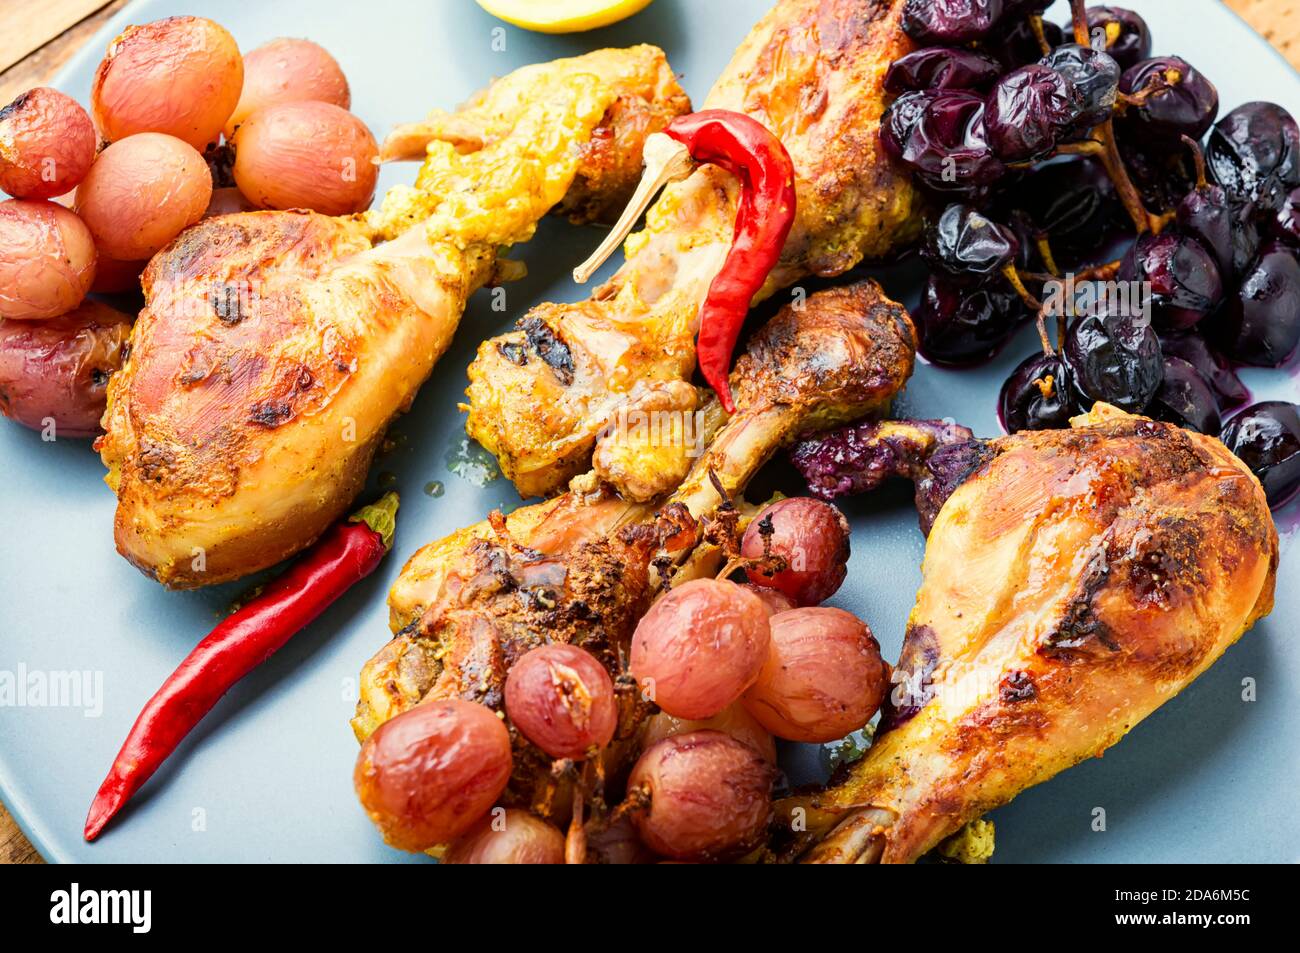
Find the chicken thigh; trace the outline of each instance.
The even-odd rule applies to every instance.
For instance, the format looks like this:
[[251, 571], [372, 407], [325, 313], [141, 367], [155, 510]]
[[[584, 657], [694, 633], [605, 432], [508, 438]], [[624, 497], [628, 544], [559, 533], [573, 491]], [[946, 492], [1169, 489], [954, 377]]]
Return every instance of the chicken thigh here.
[[823, 793], [783, 801], [780, 812], [789, 855], [820, 863], [903, 862], [915, 860], [971, 820], [1084, 759], [1100, 755], [1144, 718], [1194, 680], [1272, 607], [1278, 552], [1277, 534], [1259, 481], [1218, 440], [1098, 404], [1067, 430], [1019, 433], [989, 441], [972, 441], [929, 534], [920, 587], [877, 740], [844, 780]]
[[499, 249], [529, 239], [538, 220], [555, 206], [578, 221], [598, 213], [631, 188], [643, 138], [690, 108], [660, 49], [640, 45], [524, 68], [498, 81], [455, 114], [436, 114], [417, 130], [404, 129], [392, 153], [426, 153], [416, 186], [392, 189], [378, 210], [363, 216], [333, 218], [302, 211], [245, 213], [209, 219], [188, 230], [152, 260], [142, 279], [147, 304], [132, 332], [126, 366], [112, 378], [99, 448], [118, 502], [114, 531], [118, 550], [145, 573], [173, 588], [191, 588], [231, 580], [270, 566], [307, 546], [351, 505], [388, 423], [405, 409], [449, 343], [471, 292], [494, 278]]

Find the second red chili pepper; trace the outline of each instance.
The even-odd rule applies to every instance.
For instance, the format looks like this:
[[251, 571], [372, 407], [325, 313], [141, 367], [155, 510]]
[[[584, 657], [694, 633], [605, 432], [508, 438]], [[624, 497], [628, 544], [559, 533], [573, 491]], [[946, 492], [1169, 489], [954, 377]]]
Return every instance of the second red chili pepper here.
[[391, 493], [331, 527], [326, 534], [257, 596], [216, 626], [190, 653], [147, 704], [138, 717], [92, 803], [84, 829], [85, 840], [93, 840], [118, 811], [149, 778], [226, 691], [273, 654], [358, 581], [372, 573], [391, 546], [398, 500], [397, 493]]

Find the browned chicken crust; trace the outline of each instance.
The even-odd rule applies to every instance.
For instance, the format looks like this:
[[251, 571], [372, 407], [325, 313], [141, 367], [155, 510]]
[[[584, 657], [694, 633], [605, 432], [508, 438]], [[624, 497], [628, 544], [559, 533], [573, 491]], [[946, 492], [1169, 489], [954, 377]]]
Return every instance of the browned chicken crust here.
[[799, 825], [790, 855], [817, 841], [804, 859], [827, 863], [915, 860], [966, 823], [1085, 758], [1098, 756], [1198, 676], [1272, 607], [1278, 556], [1278, 538], [1262, 489], [1252, 473], [1217, 440], [1098, 404], [1090, 414], [1075, 419], [1071, 430], [1021, 433], [991, 441], [978, 466], [945, 503], [929, 536], [921, 586], [911, 616], [882, 735], [844, 781], [821, 794], [791, 799], [781, 806], [786, 831]]

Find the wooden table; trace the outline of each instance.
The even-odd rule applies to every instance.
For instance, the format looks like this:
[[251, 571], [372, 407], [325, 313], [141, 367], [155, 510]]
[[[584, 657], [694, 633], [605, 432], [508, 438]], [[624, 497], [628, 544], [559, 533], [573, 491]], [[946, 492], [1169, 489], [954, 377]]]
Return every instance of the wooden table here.
[[[94, 35], [108, 18], [128, 0], [42, 0], [41, 12], [33, 14], [31, 0], [0, 0], [0, 105], [7, 103], [24, 90], [48, 82], [64, 63]], [[1300, 0], [1224, 0], [1287, 57], [1295, 68], [1300, 69]], [[4, 807], [0, 804], [0, 863], [39, 863], [43, 860], [22, 834]]]

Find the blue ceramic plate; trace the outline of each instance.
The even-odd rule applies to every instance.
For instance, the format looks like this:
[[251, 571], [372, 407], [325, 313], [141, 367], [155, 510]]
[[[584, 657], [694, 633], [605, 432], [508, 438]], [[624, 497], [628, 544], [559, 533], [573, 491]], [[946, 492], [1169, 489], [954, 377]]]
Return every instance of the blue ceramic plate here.
[[[229, 694], [97, 844], [85, 845], [80, 834], [89, 801], [142, 704], [248, 583], [189, 593], [171, 593], [143, 577], [115, 553], [112, 540], [113, 496], [101, 481], [102, 465], [83, 440], [42, 443], [38, 435], [0, 421], [0, 456], [6, 471], [0, 495], [0, 675], [84, 686], [79, 705], [49, 706], [30, 696], [0, 710], [0, 788], [5, 802], [41, 853], [50, 861], [398, 861], [410, 858], [384, 846], [359, 808], [350, 785], [356, 745], [349, 727], [359, 666], [388, 638], [384, 597], [404, 560], [414, 549], [519, 498], [505, 480], [477, 486], [447, 468], [463, 449], [463, 418], [456, 408], [475, 347], [538, 302], [575, 300], [586, 293], [568, 280], [569, 269], [597, 243], [600, 233], [548, 221], [521, 251], [531, 275], [509, 289], [509, 314], [493, 313], [481, 297], [472, 302], [456, 339], [408, 415], [396, 424], [397, 448], [377, 461], [371, 481], [395, 479], [403, 497], [395, 553], [379, 571]], [[1300, 783], [1300, 646], [1292, 636], [1300, 612], [1300, 566], [1282, 513], [1284, 540], [1276, 610], [1181, 696], [1169, 702], [1102, 759], [1080, 765], [996, 812], [999, 861], [1284, 861], [1300, 859], [1300, 827], [1292, 795]], [[608, 46], [647, 42], [663, 46], [693, 99], [699, 103], [741, 39], [769, 6], [769, 0], [661, 0], [624, 23], [594, 33], [549, 37], [502, 25], [468, 0], [368, 0], [363, 4], [289, 0], [260, 4], [220, 0], [144, 0], [128, 5], [70, 64], [55, 84], [86, 103], [95, 66], [109, 40], [128, 24], [198, 12], [224, 23], [246, 50], [278, 35], [309, 36], [334, 52], [351, 80], [354, 110], [379, 134], [436, 106], [450, 108], [489, 80], [522, 65]], [[1130, 0], [1150, 21], [1158, 52], [1185, 55], [1218, 84], [1225, 110], [1250, 99], [1272, 99], [1300, 116], [1300, 79], [1271, 48], [1216, 0]], [[833, 601], [868, 618], [889, 658], [896, 658], [924, 547], [905, 488], [848, 502], [854, 533], [849, 580]], [[994, 394], [1010, 368], [1035, 346], [1028, 331], [989, 367], [958, 373], [921, 365], [899, 408], [906, 416], [954, 416], [984, 435], [995, 434]], [[1298, 399], [1296, 383], [1286, 370], [1245, 375], [1257, 398]], [[915, 304], [915, 275], [885, 272], [887, 290]], [[790, 753], [795, 774], [816, 770], [820, 753], [807, 749]], [[381, 189], [414, 175], [410, 165], [385, 169]], [[1091, 830], [1095, 807], [1106, 808], [1107, 830]], [[1257, 700], [1243, 701], [1242, 681], [1256, 682]], [[423, 492], [432, 480], [446, 486], [439, 498]], [[1058, 23], [1068, 18], [1060, 3], [1052, 12]]]

